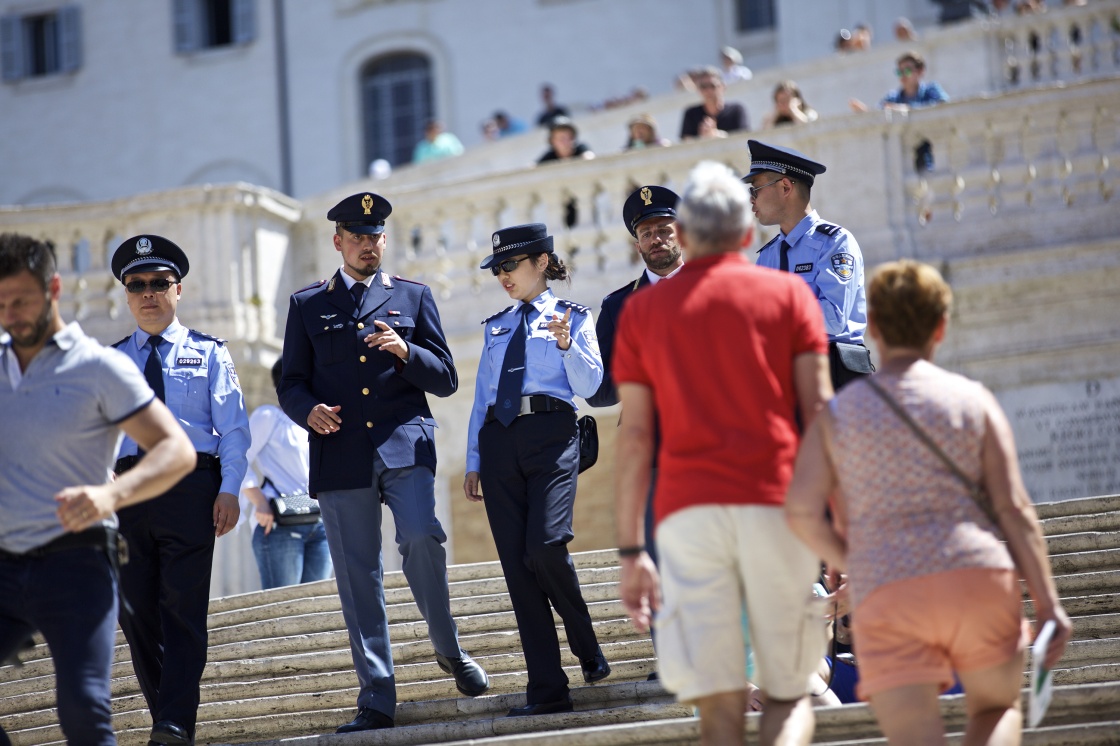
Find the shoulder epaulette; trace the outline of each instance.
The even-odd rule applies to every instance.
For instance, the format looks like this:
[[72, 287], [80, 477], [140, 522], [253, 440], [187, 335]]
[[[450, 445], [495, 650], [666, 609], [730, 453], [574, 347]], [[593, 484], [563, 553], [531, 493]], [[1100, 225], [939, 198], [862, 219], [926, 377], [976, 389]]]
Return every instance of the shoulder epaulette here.
[[215, 342], [220, 346], [226, 344], [227, 340], [189, 328], [188, 332], [199, 337], [211, 340]]
[[327, 280], [318, 280], [296, 291], [295, 295], [296, 294], [318, 287], [324, 284]]
[[131, 334], [122, 339], [117, 342], [112, 344], [111, 347], [115, 349], [118, 349], [131, 339]]
[[590, 307], [576, 303], [575, 302], [563, 299], [556, 299], [556, 305], [567, 307], [581, 313], [587, 313], [590, 311]]
[[815, 231], [831, 237], [837, 233], [842, 229], [839, 225], [828, 223], [818, 223], [815, 227]]
[[775, 236], [771, 240], [755, 252], [760, 253], [764, 250], [772, 245], [778, 241], [780, 234]]
[[494, 314], [480, 322], [481, 325], [484, 325], [490, 321], [512, 310], [514, 306], [512, 305]]
[[398, 275], [393, 275], [393, 280], [399, 280], [405, 282], [422, 286], [426, 286], [425, 283], [420, 282], [416, 280], [405, 278]]

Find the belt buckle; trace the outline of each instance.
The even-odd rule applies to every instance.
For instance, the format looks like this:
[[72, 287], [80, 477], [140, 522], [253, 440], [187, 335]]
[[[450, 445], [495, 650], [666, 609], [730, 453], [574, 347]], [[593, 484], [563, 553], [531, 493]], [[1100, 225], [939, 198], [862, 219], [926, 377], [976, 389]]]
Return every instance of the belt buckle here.
[[532, 396], [523, 396], [521, 399], [521, 403], [519, 415], [525, 415], [533, 413], [532, 406]]

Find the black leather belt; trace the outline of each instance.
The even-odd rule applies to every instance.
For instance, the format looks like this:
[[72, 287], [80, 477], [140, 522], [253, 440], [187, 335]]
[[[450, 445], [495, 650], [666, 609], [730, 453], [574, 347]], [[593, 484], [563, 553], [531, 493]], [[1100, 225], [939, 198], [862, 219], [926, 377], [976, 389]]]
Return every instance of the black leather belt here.
[[[211, 470], [217, 472], [221, 471], [220, 459], [215, 455], [204, 453], [197, 453], [197, 459], [196, 470]], [[140, 461], [140, 456], [134, 455], [120, 458], [116, 462], [114, 466], [114, 472], [118, 475], [122, 474], [134, 467]]]
[[[574, 407], [569, 403], [553, 396], [542, 394], [522, 396], [519, 415], [552, 412], [575, 412]], [[497, 419], [492, 405], [487, 410], [484, 424], [488, 423]]]
[[45, 544], [21, 554], [13, 553], [0, 549], [0, 556], [13, 559], [24, 558], [40, 558], [58, 552], [87, 547], [106, 549], [112, 544], [115, 552], [116, 540], [116, 530], [107, 528], [99, 525], [78, 533], [67, 533]]

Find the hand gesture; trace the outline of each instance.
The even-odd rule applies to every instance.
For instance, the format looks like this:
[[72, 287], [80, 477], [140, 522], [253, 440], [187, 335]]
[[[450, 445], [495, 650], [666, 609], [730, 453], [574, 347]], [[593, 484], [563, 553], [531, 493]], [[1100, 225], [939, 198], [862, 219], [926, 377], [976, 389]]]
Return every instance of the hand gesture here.
[[571, 308], [569, 307], [562, 318], [553, 312], [552, 319], [547, 326], [548, 331], [556, 338], [559, 348], [565, 351], [569, 349], [571, 345], [570, 330], [570, 324]]
[[407, 361], [409, 353], [408, 345], [399, 335], [396, 331], [383, 321], [375, 319], [374, 324], [381, 330], [367, 335], [364, 340], [370, 348], [376, 347], [380, 350], [387, 351], [401, 359]]
[[480, 484], [480, 476], [478, 472], [472, 471], [466, 474], [463, 487], [466, 498], [470, 501], [475, 502], [479, 502], [483, 500], [483, 496], [479, 490]]
[[340, 429], [341, 419], [337, 414], [341, 408], [339, 404], [333, 407], [321, 403], [314, 406], [307, 417], [307, 423], [310, 430], [316, 434], [325, 435], [336, 432]]

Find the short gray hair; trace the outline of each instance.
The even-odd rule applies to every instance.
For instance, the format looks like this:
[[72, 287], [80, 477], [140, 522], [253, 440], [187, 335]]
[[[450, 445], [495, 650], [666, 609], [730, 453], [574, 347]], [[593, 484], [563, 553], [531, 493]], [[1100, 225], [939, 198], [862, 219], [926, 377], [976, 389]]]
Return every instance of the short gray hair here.
[[744, 185], [726, 165], [710, 161], [702, 161], [692, 169], [677, 208], [679, 222], [693, 242], [709, 248], [723, 247], [730, 242], [739, 242], [745, 232], [753, 223], [748, 191]]

